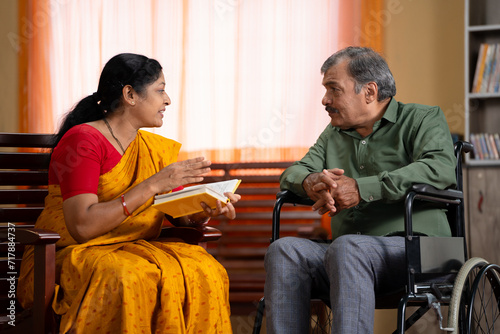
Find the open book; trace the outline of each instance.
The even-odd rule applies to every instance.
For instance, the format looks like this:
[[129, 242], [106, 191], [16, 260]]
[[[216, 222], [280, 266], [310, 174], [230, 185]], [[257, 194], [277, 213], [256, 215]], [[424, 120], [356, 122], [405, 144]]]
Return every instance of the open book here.
[[236, 179], [232, 179], [232, 180], [209, 183], [187, 187], [179, 191], [169, 193], [155, 196], [153, 207], [175, 218], [203, 211], [203, 209], [200, 202], [204, 202], [213, 209], [215, 209], [217, 200], [221, 201], [222, 206], [230, 200], [223, 194], [226, 192], [230, 192], [234, 193], [242, 180]]

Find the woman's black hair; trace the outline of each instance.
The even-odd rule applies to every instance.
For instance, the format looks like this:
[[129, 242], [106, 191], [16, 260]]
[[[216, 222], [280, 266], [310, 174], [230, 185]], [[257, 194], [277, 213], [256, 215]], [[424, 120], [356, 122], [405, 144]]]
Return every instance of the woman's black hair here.
[[111, 58], [106, 64], [102, 70], [97, 91], [79, 101], [73, 109], [67, 113], [58, 132], [55, 137], [53, 148], [57, 145], [65, 133], [71, 128], [76, 125], [102, 119], [108, 114], [112, 113], [122, 104], [122, 90], [124, 86], [129, 85], [139, 94], [143, 94], [147, 86], [157, 80], [161, 73], [162, 68], [158, 61], [139, 54], [127, 53], [122, 53]]

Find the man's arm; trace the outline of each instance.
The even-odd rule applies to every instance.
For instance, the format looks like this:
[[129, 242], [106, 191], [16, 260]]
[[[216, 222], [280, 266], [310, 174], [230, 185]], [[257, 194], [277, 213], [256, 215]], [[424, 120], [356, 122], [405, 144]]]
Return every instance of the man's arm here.
[[414, 120], [416, 124], [414, 133], [408, 134], [406, 143], [412, 162], [400, 168], [390, 171], [383, 171], [373, 176], [356, 178], [362, 200], [369, 202], [381, 200], [385, 202], [394, 202], [402, 199], [414, 183], [426, 183], [442, 189], [452, 186], [456, 183], [455, 174], [456, 159], [454, 155], [453, 145], [448, 126], [444, 115], [439, 107], [435, 107], [418, 119]]
[[314, 145], [310, 148], [308, 152], [301, 160], [296, 162], [284, 171], [280, 178], [280, 183], [281, 189], [287, 189], [302, 197], [308, 197], [316, 202], [312, 208], [322, 214], [326, 212], [336, 212], [335, 202], [331, 195], [331, 190], [337, 187], [336, 181], [345, 172], [338, 168], [327, 170], [323, 170], [326, 163], [326, 149], [328, 138], [332, 130], [331, 126], [327, 126]]

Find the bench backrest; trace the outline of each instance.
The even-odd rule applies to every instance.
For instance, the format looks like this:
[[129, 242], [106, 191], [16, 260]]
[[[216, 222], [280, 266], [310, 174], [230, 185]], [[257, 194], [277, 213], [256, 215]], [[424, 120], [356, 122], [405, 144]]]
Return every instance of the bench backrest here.
[[16, 312], [22, 309], [15, 299], [16, 285], [12, 278], [17, 278], [20, 270], [20, 264], [24, 248], [18, 242], [21, 231], [29, 227], [33, 227], [36, 220], [43, 209], [45, 196], [47, 195], [48, 169], [50, 158], [50, 149], [53, 135], [43, 134], [0, 133], [0, 233], [8, 240], [0, 243], [0, 311], [0, 316], [5, 317], [5, 313], [14, 301]]

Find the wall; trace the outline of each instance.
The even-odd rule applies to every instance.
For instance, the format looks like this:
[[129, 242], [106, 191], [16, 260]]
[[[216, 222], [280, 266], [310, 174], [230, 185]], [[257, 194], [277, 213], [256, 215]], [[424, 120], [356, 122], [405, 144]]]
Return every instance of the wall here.
[[17, 0], [1, 0], [0, 3], [0, 82], [0, 99], [1, 103], [0, 112], [0, 132], [18, 132], [18, 123], [17, 114], [18, 106], [17, 93], [18, 87], [17, 64], [17, 54], [9, 39], [15, 34], [17, 34]]
[[[396, 98], [403, 102], [414, 102], [432, 105], [439, 105], [444, 111], [453, 132], [464, 133], [464, 63], [464, 47], [463, 43], [464, 21], [463, 15], [464, 7], [463, 1], [455, 0], [386, 0], [385, 8], [382, 13], [373, 13], [374, 20], [382, 20], [385, 31], [385, 56], [396, 79], [398, 92]], [[0, 0], [0, 7], [0, 97], [2, 104], [0, 110], [0, 131], [17, 131], [17, 55], [8, 38], [9, 34], [17, 33], [17, 0]], [[377, 311], [376, 324], [376, 332], [384, 333], [395, 326], [395, 311]]]
[[[464, 47], [463, 42], [464, 20], [463, 16], [464, 6], [463, 1], [453, 0], [386, 0], [385, 7], [381, 13], [373, 13], [374, 20], [381, 20], [385, 29], [385, 55], [396, 79], [398, 91], [397, 99], [403, 102], [415, 102], [442, 106], [452, 131], [463, 134], [464, 130], [464, 80], [463, 75]], [[17, 33], [17, 0], [1, 0], [0, 6], [0, 94], [2, 105], [0, 112], [0, 131], [17, 131], [18, 126], [17, 113], [17, 54], [8, 38]], [[364, 33], [369, 36], [369, 30]]]
[[386, 11], [391, 14], [386, 16], [385, 49], [385, 56], [396, 80], [397, 92], [396, 98], [402, 102], [413, 102], [431, 105], [439, 105], [445, 113], [452, 132], [464, 134], [464, 2], [456, 0], [386, 0]]

